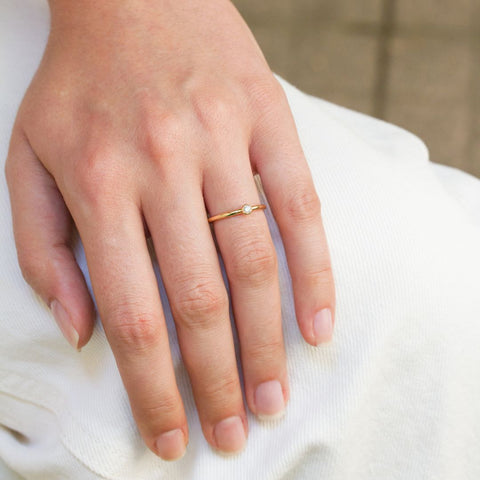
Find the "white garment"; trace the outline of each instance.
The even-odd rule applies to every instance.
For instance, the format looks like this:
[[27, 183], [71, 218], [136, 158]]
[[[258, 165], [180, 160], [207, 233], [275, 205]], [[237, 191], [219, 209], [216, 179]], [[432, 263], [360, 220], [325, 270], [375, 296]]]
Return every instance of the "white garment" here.
[[[185, 458], [172, 464], [156, 457], [144, 446], [138, 434], [113, 357], [99, 324], [89, 344], [78, 354], [65, 342], [51, 315], [23, 281], [16, 259], [7, 189], [2, 176], [0, 186], [0, 288], [0, 436], [1, 480], [10, 478], [7, 467], [27, 479], [56, 480], [185, 480], [270, 480], [279, 479], [364, 480], [377, 479], [478, 480], [480, 476], [480, 250], [480, 181], [462, 172], [429, 162], [426, 148], [420, 140], [402, 129], [303, 94], [283, 80], [322, 204], [337, 289], [337, 307], [334, 342], [317, 348], [305, 344], [296, 325], [289, 277], [281, 241], [269, 209], [266, 213], [279, 257], [284, 328], [291, 393], [285, 419], [270, 424], [258, 422], [251, 413], [248, 417], [250, 430], [246, 449], [239, 455], [226, 458], [215, 453], [203, 438], [187, 375], [180, 356], [171, 315], [161, 283], [160, 288], [169, 327], [175, 371], [188, 416], [190, 439]], [[18, 105], [41, 56], [48, 30], [48, 9], [44, 0], [0, 0], [0, 158], [5, 159], [9, 134]], [[88, 280], [83, 250], [79, 244], [78, 260]]]

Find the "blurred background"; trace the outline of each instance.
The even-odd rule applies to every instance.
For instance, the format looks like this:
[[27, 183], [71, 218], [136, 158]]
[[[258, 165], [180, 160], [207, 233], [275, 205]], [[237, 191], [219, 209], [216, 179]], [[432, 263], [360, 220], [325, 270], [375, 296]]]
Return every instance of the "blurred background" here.
[[480, 177], [480, 0], [233, 0], [255, 35], [272, 69], [302, 90], [325, 99], [397, 124], [419, 135], [427, 143], [432, 161], [454, 166]]

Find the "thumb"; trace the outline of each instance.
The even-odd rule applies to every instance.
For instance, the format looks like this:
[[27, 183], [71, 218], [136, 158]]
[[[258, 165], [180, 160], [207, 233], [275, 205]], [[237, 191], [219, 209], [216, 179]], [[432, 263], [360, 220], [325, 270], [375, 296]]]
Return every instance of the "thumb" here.
[[9, 152], [5, 167], [5, 172], [10, 194], [14, 234], [20, 268], [25, 279], [50, 308], [64, 336], [74, 348], [79, 349], [87, 343], [92, 334], [95, 314], [94, 305], [81, 270], [77, 263], [71, 247], [73, 222], [54, 179], [40, 162], [31, 148], [25, 135], [16, 129], [12, 135]]

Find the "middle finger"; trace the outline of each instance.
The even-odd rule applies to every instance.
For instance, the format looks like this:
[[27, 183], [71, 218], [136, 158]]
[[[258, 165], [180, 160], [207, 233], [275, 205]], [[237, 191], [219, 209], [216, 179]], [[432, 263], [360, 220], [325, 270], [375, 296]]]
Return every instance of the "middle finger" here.
[[[177, 172], [177, 179], [159, 189], [150, 189], [143, 209], [154, 244], [157, 258], [174, 319], [183, 360], [189, 374], [200, 420], [205, 437], [211, 445], [224, 452], [235, 452], [244, 447], [248, 427], [236, 361], [233, 337], [229, 317], [228, 297], [221, 273], [217, 255], [207, 219], [204, 203], [199, 185], [190, 175]], [[169, 215], [158, 216], [158, 205], [164, 205]]]

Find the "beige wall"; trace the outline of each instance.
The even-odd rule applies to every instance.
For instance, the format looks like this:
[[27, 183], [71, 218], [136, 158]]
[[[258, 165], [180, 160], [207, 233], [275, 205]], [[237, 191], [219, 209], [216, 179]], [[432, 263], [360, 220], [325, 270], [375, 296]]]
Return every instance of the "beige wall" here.
[[432, 161], [453, 165], [480, 177], [480, 0], [233, 0], [253, 31], [273, 70], [305, 91], [346, 106], [382, 118], [409, 129], [423, 138], [429, 147]]

